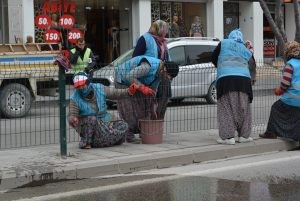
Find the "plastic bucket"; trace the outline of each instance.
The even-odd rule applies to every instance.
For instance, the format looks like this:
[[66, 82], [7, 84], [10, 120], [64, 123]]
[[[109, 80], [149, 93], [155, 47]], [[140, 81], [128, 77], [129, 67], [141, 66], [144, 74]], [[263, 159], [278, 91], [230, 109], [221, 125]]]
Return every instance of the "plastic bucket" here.
[[160, 144], [162, 143], [163, 135], [163, 129], [164, 121], [162, 120], [139, 120], [140, 131], [141, 139], [143, 144]]

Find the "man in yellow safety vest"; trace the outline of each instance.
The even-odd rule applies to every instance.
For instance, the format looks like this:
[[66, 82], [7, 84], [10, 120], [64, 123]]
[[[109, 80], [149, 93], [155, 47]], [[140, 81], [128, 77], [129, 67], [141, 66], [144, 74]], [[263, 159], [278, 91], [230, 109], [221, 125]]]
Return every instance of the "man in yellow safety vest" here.
[[77, 41], [76, 46], [70, 50], [69, 56], [69, 60], [72, 66], [73, 71], [76, 73], [80, 71], [88, 71], [92, 69], [95, 65], [96, 64], [94, 55], [93, 54], [91, 50], [91, 49], [86, 46], [84, 38], [79, 38]]

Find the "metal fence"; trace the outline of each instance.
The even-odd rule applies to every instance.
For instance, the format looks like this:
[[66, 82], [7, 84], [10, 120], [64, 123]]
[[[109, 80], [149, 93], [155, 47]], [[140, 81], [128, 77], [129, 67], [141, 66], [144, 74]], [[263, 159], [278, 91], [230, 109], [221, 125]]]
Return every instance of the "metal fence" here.
[[[60, 120], [58, 80], [58, 67], [53, 65], [49, 71], [49, 65], [38, 63], [20, 67], [16, 63], [13, 65], [0, 65], [0, 82], [1, 86], [0, 91], [1, 96], [0, 99], [1, 114], [0, 123], [0, 149], [4, 149], [60, 143]], [[209, 76], [215, 77], [215, 69], [203, 66], [199, 69], [192, 66], [188, 68], [182, 68], [179, 73], [180, 77], [175, 78], [172, 82], [172, 89], [177, 88], [177, 91], [173, 91], [173, 96], [168, 105], [167, 112], [165, 117], [164, 130], [164, 134], [202, 130], [217, 129], [217, 115], [216, 104], [208, 103], [210, 99], [206, 96], [209, 91], [215, 93], [211, 87], [214, 81]], [[263, 132], [267, 123], [271, 106], [279, 97], [273, 96], [273, 89], [280, 84], [280, 80], [281, 70], [264, 64], [258, 65], [257, 72], [257, 81], [253, 87], [254, 99], [252, 104], [253, 132]], [[108, 87], [114, 81], [110, 70], [104, 68], [94, 72], [93, 81], [102, 83]], [[71, 82], [72, 74], [66, 74], [66, 85], [65, 87], [66, 105], [70, 96], [73, 91], [73, 87]], [[67, 123], [67, 142], [74, 142], [79, 141], [78, 134]], [[113, 101], [109, 101], [109, 112], [115, 115], [119, 115]]]

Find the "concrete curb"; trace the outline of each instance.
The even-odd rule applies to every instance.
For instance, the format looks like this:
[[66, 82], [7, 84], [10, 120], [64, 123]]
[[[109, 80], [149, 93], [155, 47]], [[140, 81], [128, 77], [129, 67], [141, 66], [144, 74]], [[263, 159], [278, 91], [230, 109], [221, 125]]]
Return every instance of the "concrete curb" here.
[[28, 186], [39, 185], [45, 183], [55, 182], [61, 180], [71, 180], [118, 174], [125, 174], [145, 170], [164, 168], [175, 166], [185, 165], [220, 159], [224, 159], [232, 157], [247, 155], [259, 154], [267, 152], [282, 151], [294, 149], [300, 146], [297, 142], [284, 141], [276, 139], [275, 140], [259, 139], [249, 143], [239, 143], [235, 145], [211, 145], [199, 147], [193, 147], [177, 150], [173, 150], [129, 156], [122, 156], [118, 158], [110, 159], [102, 159], [89, 161], [79, 162], [76, 164], [68, 164], [64, 166], [56, 167], [44, 167], [40, 170], [36, 170], [3, 172], [0, 176], [0, 190], [2, 191], [23, 186]]

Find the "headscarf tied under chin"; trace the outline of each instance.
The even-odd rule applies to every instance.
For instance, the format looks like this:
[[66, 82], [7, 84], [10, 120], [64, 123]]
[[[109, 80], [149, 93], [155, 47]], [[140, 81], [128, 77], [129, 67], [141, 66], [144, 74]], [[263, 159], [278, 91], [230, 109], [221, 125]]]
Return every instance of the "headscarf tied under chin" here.
[[236, 41], [244, 44], [243, 38], [243, 34], [242, 33], [239, 29], [234, 29], [236, 30], [231, 31], [228, 37], [228, 39], [232, 39]]
[[153, 37], [156, 41], [156, 42], [160, 49], [160, 59], [164, 61], [165, 59], [165, 54], [167, 50], [167, 45], [165, 37], [167, 33], [168, 27], [167, 23], [165, 21], [161, 20], [155, 20], [157, 21], [153, 22], [149, 30], [149, 32]]
[[300, 43], [299, 43], [295, 41], [289, 41], [291, 42], [287, 42], [284, 47], [284, 58], [285, 56], [286, 60], [290, 60], [291, 58], [295, 58], [300, 59]]

